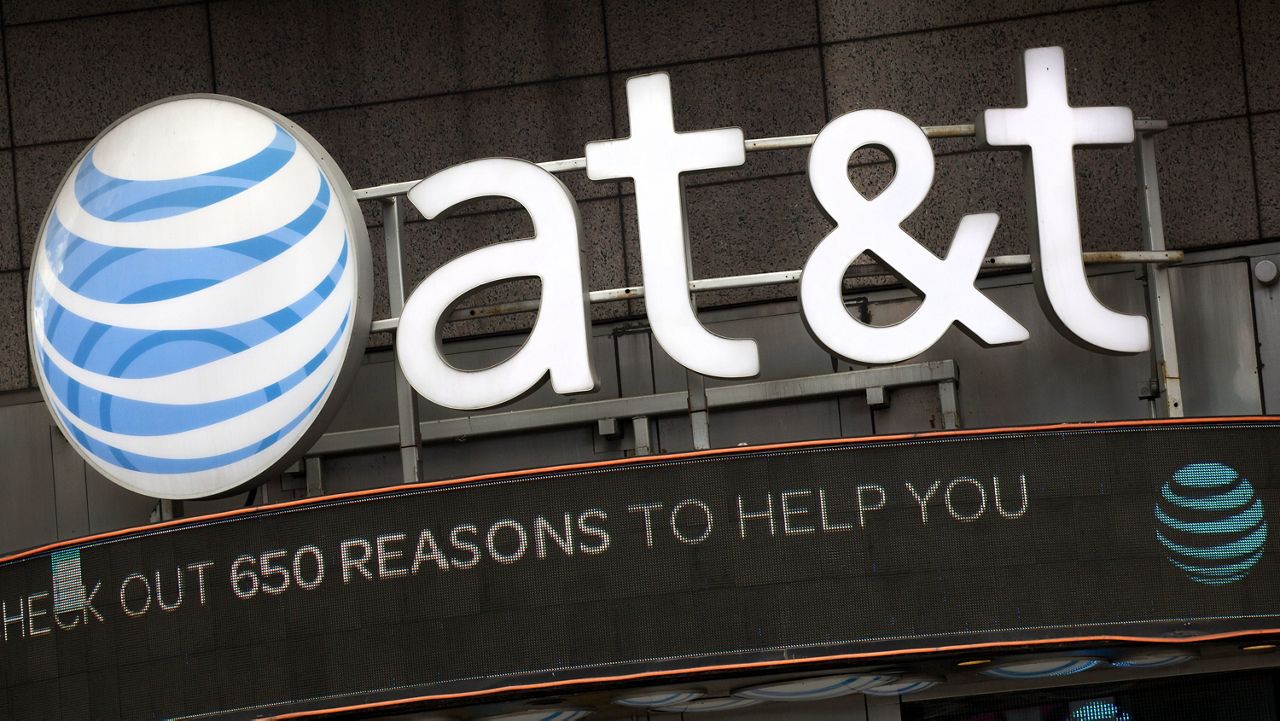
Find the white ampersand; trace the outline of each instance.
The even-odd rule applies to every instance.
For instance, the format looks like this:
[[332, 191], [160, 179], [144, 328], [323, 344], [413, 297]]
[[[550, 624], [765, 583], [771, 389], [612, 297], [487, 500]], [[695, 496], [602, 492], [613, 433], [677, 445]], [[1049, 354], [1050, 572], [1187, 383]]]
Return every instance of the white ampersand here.
[[[904, 231], [899, 225], [921, 204], [932, 186], [935, 160], [926, 136], [909, 118], [886, 110], [853, 111], [832, 121], [817, 135], [809, 159], [810, 183], [820, 206], [837, 226], [819, 244], [804, 267], [800, 283], [800, 298], [805, 322], [817, 340], [832, 353], [857, 362], [879, 364], [899, 362], [921, 354], [939, 340], [953, 322], [959, 323], [986, 345], [1023, 342], [1030, 336], [1025, 328], [974, 287], [974, 281], [1000, 218], [993, 212], [963, 216], [945, 259], [939, 258]], [[906, 319], [888, 326], [871, 326], [852, 317], [844, 306], [842, 284], [847, 267], [864, 251], [874, 254], [924, 297], [920, 307]], [[891, 156], [896, 165], [894, 178], [879, 195], [869, 201], [850, 183], [847, 162], [855, 151], [866, 146], [877, 146]]]

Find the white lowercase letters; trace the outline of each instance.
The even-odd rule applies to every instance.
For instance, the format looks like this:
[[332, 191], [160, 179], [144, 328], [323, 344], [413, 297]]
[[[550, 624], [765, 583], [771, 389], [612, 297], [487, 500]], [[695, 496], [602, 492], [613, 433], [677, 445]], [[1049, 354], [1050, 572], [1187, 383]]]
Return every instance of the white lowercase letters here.
[[[838, 116], [819, 132], [809, 155], [809, 177], [817, 202], [837, 226], [817, 244], [803, 270], [799, 291], [803, 320], [818, 343], [834, 354], [855, 362], [879, 364], [903, 361], [929, 350], [955, 322], [986, 346], [1028, 340], [1028, 330], [975, 287], [976, 276], [1000, 219], [992, 212], [963, 216], [945, 258], [938, 257], [900, 228], [904, 219], [925, 201], [934, 177], [934, 157], [925, 134], [911, 120], [890, 111], [867, 109]], [[575, 200], [555, 176], [533, 164], [511, 158], [467, 162], [437, 173], [411, 189], [409, 199], [429, 220], [458, 203], [489, 196], [511, 197], [523, 206], [534, 222], [535, 238], [495, 244], [450, 262], [428, 277], [411, 296], [400, 319], [396, 354], [408, 380], [422, 396], [447, 407], [469, 411], [507, 403], [534, 389], [549, 376], [557, 393], [581, 393], [597, 386], [590, 355], [590, 318], [582, 250], [585, 244]], [[722, 338], [701, 325], [689, 291], [692, 269], [681, 173], [739, 166], [745, 162], [743, 133], [737, 128], [676, 132], [668, 75], [656, 72], [626, 82], [631, 137], [586, 144], [586, 175], [593, 180], [632, 178], [635, 188], [646, 310], [655, 340], [675, 360], [696, 373], [725, 378], [753, 377], [760, 372], [755, 340]], [[1084, 273], [1072, 151], [1075, 146], [1133, 142], [1133, 113], [1122, 107], [1070, 108], [1062, 48], [1036, 48], [1024, 53], [1025, 108], [987, 110], [977, 125], [980, 139], [992, 148], [1017, 148], [1026, 154], [1030, 187], [1027, 201], [1036, 288], [1044, 311], [1061, 331], [1078, 344], [1104, 352], [1137, 353], [1150, 347], [1146, 319], [1110, 310], [1093, 296]], [[541, 312], [526, 344], [510, 359], [484, 370], [464, 371], [449, 365], [440, 346], [439, 329], [449, 309], [467, 292], [504, 280], [534, 275], [542, 280]], [[854, 319], [844, 307], [841, 284], [847, 267], [863, 252], [872, 252], [924, 298], [910, 317], [890, 326], [872, 326]], [[895, 160], [896, 176], [878, 197], [868, 200], [850, 183], [847, 168], [851, 155], [865, 145], [883, 147]]]

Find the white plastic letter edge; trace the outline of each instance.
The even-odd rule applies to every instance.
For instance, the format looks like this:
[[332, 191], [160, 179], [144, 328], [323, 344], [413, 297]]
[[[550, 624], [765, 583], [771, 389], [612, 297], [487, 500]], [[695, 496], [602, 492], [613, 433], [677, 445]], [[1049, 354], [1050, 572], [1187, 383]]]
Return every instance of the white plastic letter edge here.
[[[973, 286], [999, 219], [994, 212], [963, 216], [945, 259], [940, 259], [904, 231], [899, 225], [923, 202], [934, 180], [934, 158], [926, 136], [909, 118], [885, 110], [859, 110], [838, 117], [820, 131], [810, 152], [809, 173], [812, 190], [824, 211], [838, 225], [817, 246], [804, 267], [799, 288], [803, 319], [818, 342], [835, 354], [854, 361], [879, 364], [899, 362], [925, 352], [940, 339], [953, 322], [959, 322], [988, 346], [1026, 341], [1029, 335], [1025, 328]], [[871, 251], [924, 296], [921, 306], [907, 318], [893, 325], [873, 326], [853, 318], [843, 304], [842, 281], [847, 267], [863, 252]], [[851, 184], [848, 174], [848, 159], [857, 149], [870, 145], [881, 146], [893, 159], [897, 170], [890, 184], [869, 201]]]
[[[453, 259], [428, 276], [409, 298], [400, 319], [396, 346], [398, 361], [409, 383], [430, 402], [458, 410], [483, 409], [513, 400], [536, 387], [549, 373], [553, 389], [560, 394], [589, 392], [597, 387], [589, 338], [589, 301], [581, 258], [583, 235], [578, 208], [569, 190], [557, 178], [532, 163], [516, 159], [494, 158], [467, 162], [442, 170], [412, 187], [407, 196], [429, 221], [460, 202], [485, 197], [506, 197], [524, 206], [534, 225], [534, 237], [494, 244]], [[541, 308], [527, 342], [512, 357], [491, 367], [473, 372], [451, 366], [441, 353], [440, 332], [444, 316], [461, 296], [482, 286], [520, 277], [539, 277], [542, 288]]]
[[752, 377], [759, 373], [759, 354], [754, 340], [725, 338], [705, 328], [698, 319], [688, 287], [692, 274], [685, 200], [680, 177], [682, 173], [740, 166], [745, 162], [744, 138], [740, 128], [725, 128], [684, 132], [675, 131], [669, 76], [665, 72], [628, 78], [626, 87], [630, 132], [629, 138], [587, 143], [585, 150], [587, 176], [594, 181], [632, 177], [636, 191], [636, 209], [647, 315], [657, 342], [676, 362], [700, 374], [726, 378]]
[[979, 125], [980, 138], [991, 146], [1029, 147], [1031, 185], [1029, 210], [1034, 221], [1032, 245], [1033, 264], [1038, 294], [1048, 317], [1067, 337], [1088, 348], [1119, 353], [1135, 353], [1149, 350], [1149, 333], [1145, 317], [1118, 313], [1099, 302], [1090, 290], [1082, 259], [1082, 247], [1073, 154], [1074, 146], [1126, 144], [1134, 141], [1133, 114], [1125, 107], [1071, 107], [1068, 102], [1064, 52], [1060, 46], [1029, 49], [1024, 54], [1023, 79], [1026, 104], [1023, 108], [985, 110]]

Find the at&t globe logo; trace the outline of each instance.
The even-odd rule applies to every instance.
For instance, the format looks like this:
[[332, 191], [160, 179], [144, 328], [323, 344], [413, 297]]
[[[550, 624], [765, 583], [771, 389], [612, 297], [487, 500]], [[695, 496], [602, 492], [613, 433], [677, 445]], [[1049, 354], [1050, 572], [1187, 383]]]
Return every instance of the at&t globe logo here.
[[43, 223], [32, 267], [28, 322], [36, 375], [51, 412], [81, 454], [106, 477], [139, 493], [166, 498], [198, 498], [235, 491], [283, 467], [312, 442], [343, 395], [368, 335], [370, 278], [365, 224], [346, 180], [313, 138], [281, 116], [255, 105], [220, 96], [182, 96], [140, 108], [113, 125], [89, 145], [62, 181]]
[[1240, 476], [1234, 468], [1218, 463], [1195, 463], [1182, 467], [1162, 486], [1155, 513], [1158, 523], [1157, 538], [1168, 552], [1168, 560], [1198, 583], [1216, 586], [1237, 582], [1247, 576], [1263, 555], [1268, 529], [1262, 502], [1249, 480]]

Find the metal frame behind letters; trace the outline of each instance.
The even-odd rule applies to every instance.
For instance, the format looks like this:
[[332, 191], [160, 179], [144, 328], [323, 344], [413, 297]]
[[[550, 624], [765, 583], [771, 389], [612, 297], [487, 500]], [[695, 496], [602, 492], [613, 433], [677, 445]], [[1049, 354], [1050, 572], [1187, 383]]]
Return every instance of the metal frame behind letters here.
[[[325, 433], [308, 453], [309, 460], [325, 455], [400, 447], [403, 483], [421, 481], [423, 442], [569, 426], [595, 424], [602, 429], [627, 421], [633, 428], [636, 455], [651, 454], [650, 423], [653, 418], [689, 414], [696, 448], [709, 448], [707, 410], [863, 392], [873, 401], [890, 388], [934, 384], [938, 387], [944, 429], [961, 427], [956, 388], [958, 374], [953, 360], [839, 372], [818, 376], [637, 396], [526, 410], [479, 414], [421, 423], [417, 409], [417, 395], [396, 365], [397, 426]], [[1167, 266], [1183, 260], [1183, 252], [1166, 250], [1157, 174], [1154, 137], [1169, 126], [1164, 120], [1136, 119], [1135, 155], [1144, 251], [1085, 252], [1085, 264], [1135, 264], [1143, 266], [1147, 290], [1148, 319], [1152, 333], [1152, 417], [1182, 418], [1182, 399]], [[406, 298], [402, 240], [405, 221], [405, 194], [420, 181], [406, 181], [354, 190], [357, 201], [378, 201], [382, 211], [391, 317], [372, 321], [371, 332], [395, 332]], [[784, 271], [694, 280], [689, 285], [691, 292], [767, 286], [797, 282], [801, 270]], [[538, 310], [537, 299], [457, 310], [451, 319], [462, 320]], [[748, 153], [810, 147], [816, 134], [749, 139], [744, 144]], [[590, 292], [590, 302], [597, 303], [644, 297], [643, 285]], [[928, 138], [975, 137], [974, 124], [922, 126]], [[1029, 254], [987, 257], [984, 268], [1030, 268]], [[538, 163], [552, 174], [584, 170], [586, 162], [582, 157]], [[883, 266], [857, 266], [859, 276], [893, 274]], [[308, 496], [323, 492], [318, 479], [308, 479]], [[307, 462], [308, 476], [319, 464]]]

